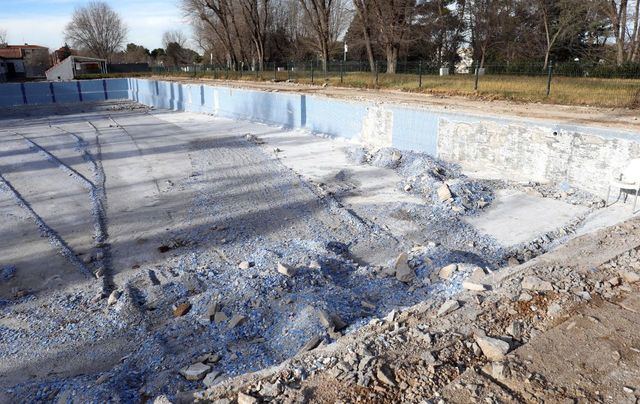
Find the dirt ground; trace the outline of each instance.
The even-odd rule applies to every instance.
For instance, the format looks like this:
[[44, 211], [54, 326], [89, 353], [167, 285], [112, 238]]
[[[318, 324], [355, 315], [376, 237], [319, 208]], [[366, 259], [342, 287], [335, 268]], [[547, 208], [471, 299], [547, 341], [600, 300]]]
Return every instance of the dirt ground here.
[[574, 400], [589, 402], [633, 402], [639, 390], [640, 341], [634, 333], [638, 311], [640, 225], [626, 204], [602, 208], [598, 198], [576, 192], [558, 197], [552, 188], [468, 178], [454, 166], [423, 155], [390, 149], [366, 150], [358, 144], [293, 130], [196, 114], [152, 110], [127, 101], [84, 105], [7, 110], [0, 121], [0, 402], [366, 402], [532, 402]]
[[616, 108], [603, 108], [580, 106], [572, 106], [520, 103], [511, 101], [491, 100], [475, 100], [463, 97], [451, 96], [440, 96], [427, 94], [411, 93], [395, 90], [385, 90], [359, 89], [280, 82], [276, 83], [270, 82], [236, 81], [225, 80], [172, 78], [161, 76], [153, 78], [161, 80], [195, 83], [201, 82], [236, 88], [246, 88], [269, 91], [278, 91], [321, 95], [332, 98], [379, 103], [405, 105], [436, 110], [443, 110], [453, 113], [457, 112], [481, 116], [518, 117], [523, 117], [566, 124], [603, 126], [635, 131], [640, 130], [640, 111], [636, 109]]

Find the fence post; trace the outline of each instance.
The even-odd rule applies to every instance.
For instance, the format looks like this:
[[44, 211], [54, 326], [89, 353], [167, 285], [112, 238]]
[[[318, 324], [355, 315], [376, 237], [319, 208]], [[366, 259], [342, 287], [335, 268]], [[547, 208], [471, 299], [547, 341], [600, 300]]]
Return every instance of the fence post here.
[[311, 83], [313, 86], [314, 82], [314, 63], [315, 62], [311, 61]]
[[477, 91], [478, 89], [479, 75], [480, 67], [480, 63], [477, 61], [476, 60], [475, 67], [475, 77], [474, 90]]
[[277, 64], [278, 63], [274, 62], [274, 81], [277, 81]]
[[379, 79], [379, 72], [378, 63], [376, 60], [375, 65], [375, 86], [378, 87]]
[[551, 88], [551, 84], [553, 73], [553, 61], [551, 61], [549, 62], [548, 71], [548, 76], [547, 87], [546, 96], [548, 97], [550, 96]]
[[422, 88], [422, 61], [419, 61], [418, 71], [419, 75], [419, 88]]
[[344, 68], [344, 63], [342, 60], [340, 63], [340, 83], [343, 84]]

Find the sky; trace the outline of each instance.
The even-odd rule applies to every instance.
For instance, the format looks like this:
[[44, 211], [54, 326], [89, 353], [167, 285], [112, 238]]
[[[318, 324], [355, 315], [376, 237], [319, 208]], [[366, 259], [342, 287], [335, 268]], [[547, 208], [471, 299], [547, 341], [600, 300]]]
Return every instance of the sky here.
[[[8, 30], [8, 44], [22, 44], [26, 43], [46, 46], [54, 50], [64, 45], [63, 29], [70, 20], [75, 7], [87, 4], [91, 0], [0, 0], [0, 29]], [[126, 43], [132, 42], [152, 49], [162, 47], [162, 33], [173, 28], [183, 31], [189, 38], [191, 32], [179, 7], [179, 0], [103, 0], [121, 15], [129, 30]]]

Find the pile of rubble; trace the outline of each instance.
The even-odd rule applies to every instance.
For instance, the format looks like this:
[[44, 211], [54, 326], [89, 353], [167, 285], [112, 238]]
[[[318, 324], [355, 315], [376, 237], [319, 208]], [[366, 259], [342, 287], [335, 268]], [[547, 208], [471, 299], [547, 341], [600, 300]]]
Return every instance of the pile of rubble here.
[[[604, 398], [599, 391], [573, 391], [555, 386], [542, 374], [529, 371], [531, 363], [511, 353], [559, 324], [594, 299], [614, 301], [625, 295], [638, 292], [640, 281], [640, 247], [626, 250], [627, 246], [640, 246], [638, 231], [640, 223], [636, 222], [619, 227], [617, 231], [632, 239], [621, 243], [619, 238], [611, 240], [608, 236], [616, 231], [603, 232], [594, 240], [578, 240], [572, 246], [532, 261], [527, 265], [484, 276], [478, 271], [464, 274], [466, 289], [452, 296], [439, 294], [406, 310], [393, 311], [383, 318], [371, 320], [368, 325], [328, 346], [321, 346], [309, 353], [302, 354], [276, 368], [239, 378], [195, 394], [196, 399], [220, 402], [279, 402], [292, 403], [301, 400], [318, 402], [418, 401], [422, 400], [512, 402], [548, 400], [558, 401], [579, 397], [600, 401]], [[597, 245], [613, 258], [591, 270], [584, 270], [585, 262], [562, 263], [573, 249], [586, 246]], [[455, 267], [445, 267], [440, 272], [440, 282], [450, 282]], [[632, 395], [635, 390], [631, 387], [623, 387], [623, 393]], [[569, 322], [564, 328], [571, 331], [576, 322]]]

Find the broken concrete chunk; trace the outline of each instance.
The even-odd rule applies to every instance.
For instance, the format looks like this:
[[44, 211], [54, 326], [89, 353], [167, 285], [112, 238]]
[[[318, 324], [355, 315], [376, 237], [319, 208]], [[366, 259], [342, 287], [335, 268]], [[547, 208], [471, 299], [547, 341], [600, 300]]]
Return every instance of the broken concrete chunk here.
[[217, 324], [228, 320], [228, 318], [224, 312], [218, 312], [214, 314], [214, 322]]
[[214, 302], [211, 302], [207, 309], [206, 318], [210, 319], [208, 320], [213, 322], [215, 314], [220, 311], [220, 304], [216, 301], [212, 301]]
[[637, 273], [625, 270], [621, 271], [620, 270], [620, 275], [624, 280], [625, 282], [630, 283], [635, 283], [639, 281], [640, 281], [640, 277]]
[[188, 380], [193, 381], [201, 380], [206, 374], [210, 371], [211, 367], [202, 363], [195, 363], [180, 370], [180, 374]]
[[457, 264], [450, 264], [440, 269], [439, 273], [439, 277], [447, 280], [451, 278], [453, 274], [458, 268]]
[[397, 258], [394, 265], [395, 271], [395, 275], [398, 280], [405, 283], [409, 283], [415, 279], [415, 274], [414, 270], [409, 267], [408, 262], [408, 255], [406, 252], [402, 252]]
[[289, 277], [291, 277], [295, 276], [296, 272], [297, 272], [295, 268], [289, 265], [281, 263], [278, 263], [277, 268], [277, 270], [279, 273]]
[[452, 194], [448, 185], [444, 184], [438, 188], [437, 193], [438, 197], [441, 202], [444, 202], [452, 198]]
[[258, 399], [250, 395], [240, 392], [238, 394], [237, 400], [238, 404], [256, 404], [258, 403]]
[[376, 375], [377, 379], [381, 381], [383, 383], [390, 386], [396, 386], [395, 376], [394, 375], [392, 371], [385, 365], [383, 365], [377, 370]]
[[495, 361], [499, 361], [503, 359], [510, 349], [510, 345], [506, 342], [499, 339], [487, 337], [476, 337], [476, 342], [479, 346], [485, 356], [490, 360]]
[[316, 260], [312, 260], [309, 265], [309, 269], [318, 270], [322, 269], [321, 268], [321, 264]]
[[230, 329], [234, 328], [242, 324], [246, 321], [246, 317], [238, 314], [234, 315], [233, 315], [227, 326]]
[[553, 285], [549, 282], [541, 279], [535, 276], [527, 276], [523, 278], [521, 283], [521, 287], [527, 290], [542, 291], [553, 291]]
[[208, 353], [198, 357], [196, 361], [204, 363], [209, 363], [213, 364], [218, 362], [221, 358], [222, 357], [218, 354], [212, 353]]
[[116, 304], [116, 303], [121, 295], [121, 292], [117, 290], [113, 290], [115, 291], [112, 291], [108, 298], [107, 302], [108, 306], [112, 306], [112, 305]]
[[210, 387], [217, 383], [215, 383], [215, 380], [223, 373], [214, 369], [213, 371], [209, 373], [204, 377], [203, 382], [206, 387]]
[[459, 308], [460, 306], [459, 302], [456, 300], [448, 300], [440, 307], [437, 313], [438, 316], [443, 316], [453, 312]]
[[242, 270], [246, 270], [254, 266], [255, 265], [251, 262], [247, 261], [243, 261], [238, 264], [238, 268]]
[[311, 338], [300, 350], [301, 353], [310, 351], [316, 348], [322, 341], [322, 337], [317, 335]]
[[346, 328], [347, 324], [336, 314], [331, 314], [324, 310], [319, 310], [318, 315], [320, 323], [328, 330], [332, 330], [339, 331]]
[[462, 287], [467, 290], [480, 292], [488, 290], [486, 289], [488, 288], [484, 285], [479, 283], [469, 281], [465, 281], [462, 283]]
[[186, 302], [176, 306], [173, 311], [174, 318], [175, 317], [180, 317], [185, 315], [190, 311], [191, 307], [191, 303], [187, 302]]

